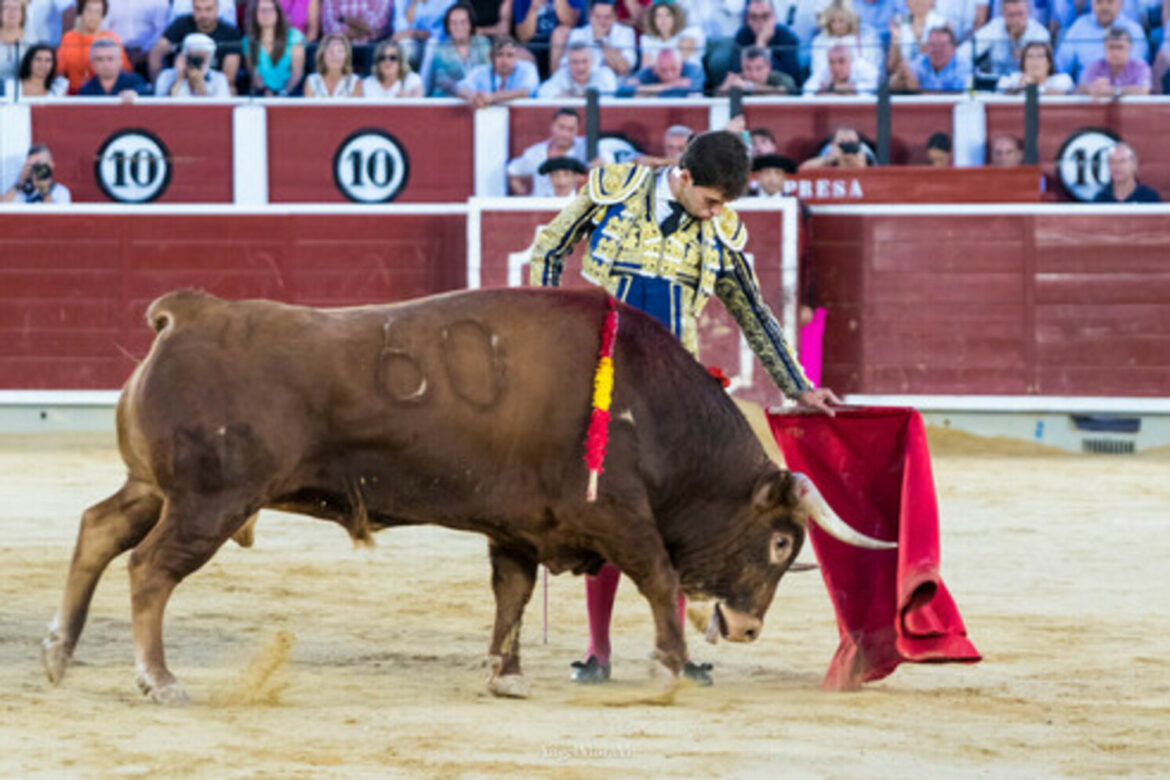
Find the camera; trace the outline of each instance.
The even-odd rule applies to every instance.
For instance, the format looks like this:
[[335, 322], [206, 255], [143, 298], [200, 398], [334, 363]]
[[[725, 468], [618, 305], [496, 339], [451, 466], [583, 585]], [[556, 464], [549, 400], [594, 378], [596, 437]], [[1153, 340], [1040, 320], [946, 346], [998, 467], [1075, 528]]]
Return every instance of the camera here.
[[194, 53], [192, 53], [187, 56], [187, 63], [188, 67], [198, 70], [202, 69], [206, 61], [205, 55]]
[[31, 167], [31, 176], [34, 181], [41, 182], [51, 179], [53, 174], [51, 166], [43, 162], [36, 162]]
[[859, 142], [849, 141], [851, 142], [842, 142], [838, 143], [838, 147], [843, 154], [855, 154], [861, 151], [861, 147]]

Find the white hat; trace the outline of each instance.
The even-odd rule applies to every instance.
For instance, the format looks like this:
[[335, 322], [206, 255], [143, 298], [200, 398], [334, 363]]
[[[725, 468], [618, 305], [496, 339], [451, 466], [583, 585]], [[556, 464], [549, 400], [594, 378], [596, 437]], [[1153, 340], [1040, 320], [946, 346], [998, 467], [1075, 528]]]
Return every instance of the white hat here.
[[183, 53], [202, 52], [211, 55], [215, 53], [217, 45], [211, 37], [205, 34], [199, 33], [190, 33], [183, 39], [182, 48]]

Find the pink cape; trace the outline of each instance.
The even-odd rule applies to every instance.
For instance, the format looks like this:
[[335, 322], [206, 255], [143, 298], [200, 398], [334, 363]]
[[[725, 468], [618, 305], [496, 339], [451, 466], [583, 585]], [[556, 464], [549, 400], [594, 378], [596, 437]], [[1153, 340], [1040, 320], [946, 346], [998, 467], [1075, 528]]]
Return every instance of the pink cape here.
[[833, 510], [852, 527], [870, 537], [899, 543], [896, 550], [870, 550], [848, 545], [810, 524], [809, 535], [837, 616], [841, 642], [821, 685], [830, 690], [849, 690], [891, 674], [903, 662], [978, 662], [981, 656], [969, 640], [957, 608], [939, 574], [940, 559], [937, 506], [924, 425], [917, 410], [906, 408], [838, 409], [837, 416], [768, 413], [769, 424], [790, 470], [808, 475]]

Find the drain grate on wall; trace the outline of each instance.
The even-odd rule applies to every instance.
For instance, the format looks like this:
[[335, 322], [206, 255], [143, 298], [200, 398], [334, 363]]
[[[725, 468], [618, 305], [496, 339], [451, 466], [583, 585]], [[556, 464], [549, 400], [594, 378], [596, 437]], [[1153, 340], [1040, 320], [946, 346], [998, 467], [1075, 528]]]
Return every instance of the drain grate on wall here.
[[1097, 454], [1134, 454], [1136, 449], [1134, 440], [1127, 440], [1103, 438], [1084, 438], [1082, 442], [1082, 451], [1086, 453]]

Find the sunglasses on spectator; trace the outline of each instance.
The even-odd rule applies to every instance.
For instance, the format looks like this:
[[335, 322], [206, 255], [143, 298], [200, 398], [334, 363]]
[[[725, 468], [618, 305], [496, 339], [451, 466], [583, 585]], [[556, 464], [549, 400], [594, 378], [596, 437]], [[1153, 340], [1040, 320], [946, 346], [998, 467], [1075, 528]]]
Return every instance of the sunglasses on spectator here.
[[394, 54], [385, 54], [379, 56], [375, 58], [375, 62], [382, 63], [380, 62], [388, 61], [397, 62], [399, 59], [398, 55]]

